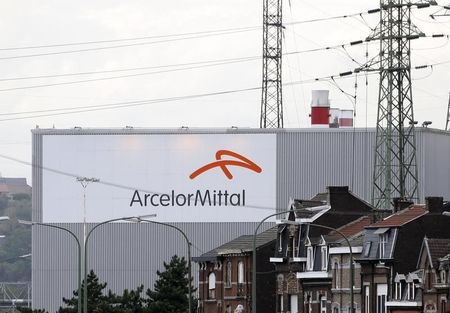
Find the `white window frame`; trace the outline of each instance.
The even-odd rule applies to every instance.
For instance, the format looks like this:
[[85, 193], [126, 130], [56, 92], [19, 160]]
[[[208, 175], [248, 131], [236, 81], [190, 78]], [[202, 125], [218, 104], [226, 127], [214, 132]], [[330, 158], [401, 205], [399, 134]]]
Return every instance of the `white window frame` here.
[[312, 246], [308, 246], [307, 249], [307, 269], [308, 271], [312, 271], [314, 267], [314, 251]]
[[338, 260], [334, 260], [333, 266], [334, 266], [333, 270], [335, 283], [335, 289], [337, 289], [341, 288], [340, 271], [339, 264]]
[[325, 296], [321, 296], [319, 299], [320, 305], [320, 313], [327, 313], [327, 300]]
[[402, 292], [401, 283], [399, 280], [399, 282], [395, 282], [395, 299], [400, 300], [402, 296]]
[[226, 283], [225, 281], [226, 287], [232, 287], [232, 262], [230, 261], [229, 260], [226, 264], [226, 270], [225, 268], [226, 274]]
[[215, 299], [216, 297], [215, 293], [216, 287], [216, 276], [214, 272], [210, 272], [208, 276], [208, 298]]
[[379, 255], [380, 259], [384, 259], [385, 258], [386, 248], [387, 240], [388, 238], [387, 233], [383, 233], [379, 235]]
[[328, 251], [327, 246], [321, 246], [321, 265], [322, 271], [326, 271], [327, 270], [328, 262]]
[[370, 313], [370, 286], [365, 286], [365, 293], [364, 297], [365, 301], [365, 312], [363, 313]]
[[386, 313], [386, 309], [387, 291], [387, 284], [377, 284], [377, 304], [376, 313]]
[[243, 261], [239, 261], [238, 264], [238, 284], [244, 284], [245, 282], [245, 274], [244, 263]]

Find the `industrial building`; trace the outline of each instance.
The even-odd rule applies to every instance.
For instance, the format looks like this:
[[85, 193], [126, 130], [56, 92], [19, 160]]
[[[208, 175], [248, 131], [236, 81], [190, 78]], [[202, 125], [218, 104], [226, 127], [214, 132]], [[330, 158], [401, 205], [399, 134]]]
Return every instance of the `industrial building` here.
[[[157, 214], [152, 220], [175, 225], [184, 231], [193, 245], [192, 256], [197, 256], [239, 236], [252, 234], [259, 221], [278, 210], [286, 209], [291, 198], [307, 199], [331, 186], [348, 186], [355, 195], [369, 202], [371, 198], [375, 137], [375, 129], [341, 128], [275, 129], [243, 129], [239, 128], [219, 129], [142, 129], [134, 128], [112, 129], [75, 129], [36, 129], [32, 131], [33, 143], [33, 221], [57, 225], [71, 230], [82, 240], [85, 225], [88, 232], [95, 225], [109, 219], [142, 215]], [[168, 227], [147, 223], [120, 222], [103, 225], [95, 230], [89, 240], [87, 263], [111, 289], [117, 292], [143, 284], [152, 289], [157, 269], [174, 254], [187, 256], [187, 246], [181, 235]], [[62, 305], [62, 297], [69, 297], [77, 287], [77, 249], [75, 240], [63, 232], [48, 227], [34, 225], [33, 229], [32, 248], [33, 258], [32, 263], [33, 307], [55, 311]], [[441, 196], [450, 200], [450, 173], [448, 158], [450, 154], [450, 132], [419, 127], [416, 131], [417, 160], [419, 171], [419, 199], [423, 204], [425, 196]], [[100, 179], [84, 187], [77, 181], [78, 176]], [[260, 230], [268, 229], [274, 223], [269, 223]]]

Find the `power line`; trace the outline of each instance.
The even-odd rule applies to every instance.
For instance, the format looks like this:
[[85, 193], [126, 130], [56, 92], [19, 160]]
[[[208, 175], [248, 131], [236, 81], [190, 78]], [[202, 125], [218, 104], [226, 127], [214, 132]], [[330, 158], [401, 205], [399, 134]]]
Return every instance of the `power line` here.
[[176, 41], [202, 38], [216, 36], [232, 34], [250, 31], [256, 30], [253, 28], [249, 29], [239, 30], [217, 33], [198, 35], [189, 37], [161, 40], [157, 41], [143, 42], [134, 43], [117, 45], [98, 47], [81, 49], [50, 52], [32, 54], [12, 56], [4, 57], [0, 57], [0, 60], [7, 60], [27, 58], [55, 55], [70, 54], [83, 52], [104, 50], [120, 48], [138, 46], [145, 45], [149, 45]]
[[[99, 71], [92, 71], [72, 73], [38, 75], [32, 76], [27, 76], [4, 78], [0, 78], [0, 81], [11, 81], [35, 79], [53, 78], [62, 77], [76, 76], [91, 75], [111, 73], [152, 69], [174, 67], [179, 67], [193, 65], [203, 65], [199, 66], [162, 71], [132, 74], [83, 80], [66, 82], [16, 87], [0, 89], [0, 92], [7, 91], [38, 88], [81, 83], [113, 79], [130, 77], [156, 74], [184, 70], [229, 64], [251, 61], [260, 59], [260, 56], [249, 56], [247, 57], [222, 59], [174, 64], [154, 66], [129, 68]], [[344, 44], [297, 51], [286, 52], [285, 55], [309, 53], [327, 50], [339, 49], [343, 49], [346, 56], [349, 56], [355, 63], [360, 64], [351, 57], [345, 47], [353, 46], [361, 43], [364, 41], [360, 40]]]
[[17, 90], [30, 89], [59, 86], [91, 82], [109, 80], [116, 79], [133, 77], [151, 75], [171, 72], [189, 70], [209, 67], [218, 66], [222, 65], [235, 63], [246, 62], [256, 60], [255, 58], [243, 58], [241, 59], [232, 61], [217, 63], [200, 65], [198, 66], [186, 67], [182, 68], [165, 70], [149, 72], [130, 74], [115, 76], [104, 77], [100, 78], [86, 79], [73, 81], [54, 83], [42, 84], [26, 86], [6, 88], [0, 90], [0, 92], [4, 92]]
[[[89, 112], [93, 111], [108, 110], [120, 108], [132, 107], [158, 103], [168, 102], [192, 99], [238, 93], [259, 90], [262, 88], [260, 87], [251, 87], [249, 88], [237, 89], [206, 93], [175, 97], [154, 99], [149, 99], [133, 101], [112, 103], [111, 104], [84, 106], [80, 107], [64, 108], [18, 112], [6, 113], [0, 114], [0, 116], [8, 116], [34, 114], [34, 115], [0, 119], [0, 122], [5, 121], [21, 120], [39, 117], [45, 117]], [[353, 76], [356, 72], [350, 71], [335, 75], [290, 82], [282, 85], [288, 86], [323, 81], [333, 79], [342, 79]], [[371, 75], [377, 73], [371, 72]]]
[[69, 46], [86, 45], [108, 43], [118, 42], [135, 41], [140, 40], [155, 39], [177, 37], [199, 35], [219, 33], [225, 32], [240, 31], [246, 31], [260, 29], [260, 26], [252, 26], [248, 27], [231, 28], [214, 30], [204, 31], [189, 32], [176, 34], [171, 34], [159, 35], [136, 37], [126, 38], [105, 40], [89, 41], [80, 42], [64, 43], [57, 44], [37, 45], [32, 46], [12, 47], [0, 48], [0, 51], [10, 51], [19, 50], [38, 49], [45, 48], [62, 47]]
[[0, 82], [3, 81], [15, 81], [19, 80], [40, 79], [49, 78], [64, 77], [75, 76], [92, 75], [101, 74], [122, 72], [142, 70], [149, 69], [153, 69], [177, 67], [206, 64], [212, 63], [229, 62], [231, 63], [241, 61], [257, 59], [261, 58], [258, 56], [249, 57], [229, 58], [203, 61], [172, 64], [153, 66], [148, 66], [129, 68], [117, 69], [98, 71], [91, 71], [70, 73], [54, 74], [46, 74], [31, 76], [27, 76], [4, 78], [0, 78]]

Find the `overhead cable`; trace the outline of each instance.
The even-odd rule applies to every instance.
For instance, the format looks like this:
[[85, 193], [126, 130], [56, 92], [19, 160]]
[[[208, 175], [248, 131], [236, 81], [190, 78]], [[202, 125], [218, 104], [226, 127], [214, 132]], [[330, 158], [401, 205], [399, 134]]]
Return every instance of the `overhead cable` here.
[[[28, 115], [26, 116], [20, 116], [0, 119], [0, 121], [8, 121], [28, 119], [32, 118], [54, 116], [88, 112], [95, 111], [108, 110], [120, 108], [133, 107], [159, 103], [160, 103], [192, 99], [237, 93], [260, 90], [260, 86], [254, 87], [221, 91], [206, 93], [182, 96], [166, 98], [148, 99], [134, 101], [120, 102], [101, 105], [95, 105], [67, 108], [63, 108], [40, 110], [17, 112], [1, 113], [0, 116], [7, 116]], [[348, 77], [355, 73], [351, 71], [334, 75], [289, 82], [282, 85], [286, 86], [311, 83], [333, 79], [340, 79]]]

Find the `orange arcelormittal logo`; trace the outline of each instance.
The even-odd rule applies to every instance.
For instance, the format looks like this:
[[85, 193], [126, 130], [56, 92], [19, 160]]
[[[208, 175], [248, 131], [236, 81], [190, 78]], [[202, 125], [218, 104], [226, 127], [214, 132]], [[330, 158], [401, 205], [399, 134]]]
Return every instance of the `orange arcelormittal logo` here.
[[[198, 169], [192, 173], [189, 177], [193, 179], [207, 171], [216, 167], [220, 167], [226, 176], [230, 180], [234, 177], [226, 166], [236, 166], [246, 168], [253, 171], [257, 173], [261, 173], [262, 169], [256, 164], [252, 161], [245, 157], [235, 152], [227, 150], [217, 150], [215, 157], [217, 161], [208, 164]], [[235, 158], [239, 160], [234, 160], [228, 159], [222, 160], [222, 156], [229, 156]]]

